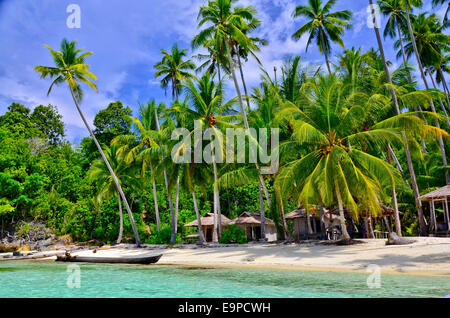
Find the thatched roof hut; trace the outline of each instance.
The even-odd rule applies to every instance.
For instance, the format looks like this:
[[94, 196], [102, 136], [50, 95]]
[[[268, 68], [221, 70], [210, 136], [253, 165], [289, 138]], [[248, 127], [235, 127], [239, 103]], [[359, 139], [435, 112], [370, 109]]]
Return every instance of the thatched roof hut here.
[[[233, 219], [230, 223], [230, 225], [235, 224], [257, 225], [261, 225], [261, 215], [258, 213], [244, 212], [240, 214], [238, 218]], [[270, 225], [275, 226], [275, 224], [271, 219], [265, 218], [265, 220], [264, 224], [266, 225]]]
[[[450, 211], [449, 207], [450, 195], [450, 184], [433, 191], [419, 197], [418, 199], [422, 201], [428, 201], [430, 205], [431, 218], [431, 222], [435, 233], [441, 232], [445, 232], [450, 235]], [[442, 204], [444, 211], [444, 222], [441, 226], [437, 223], [437, 219], [435, 205], [436, 202], [440, 202]]]
[[[205, 216], [201, 217], [201, 221], [202, 227], [205, 226], [213, 226], [214, 224], [214, 213], [207, 213]], [[222, 226], [227, 225], [232, 221], [221, 213], [221, 220]], [[197, 219], [183, 226], [187, 227], [198, 227], [198, 223]]]
[[[247, 235], [248, 240], [257, 240], [261, 239], [261, 216], [259, 213], [243, 212], [236, 218], [231, 221], [228, 225], [235, 225], [245, 230]], [[276, 241], [277, 239], [276, 225], [271, 219], [265, 218], [264, 226], [265, 232], [265, 240], [270, 241]]]
[[424, 201], [446, 201], [450, 200], [450, 184], [433, 191], [419, 197], [418, 199]]

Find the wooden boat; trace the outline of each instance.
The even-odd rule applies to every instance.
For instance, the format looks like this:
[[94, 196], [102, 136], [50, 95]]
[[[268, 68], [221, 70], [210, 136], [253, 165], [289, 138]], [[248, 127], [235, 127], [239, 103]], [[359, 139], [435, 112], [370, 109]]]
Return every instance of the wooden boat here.
[[57, 256], [56, 261], [67, 262], [76, 262], [99, 263], [109, 263], [132, 264], [150, 264], [155, 263], [161, 258], [162, 254], [150, 256], [144, 256], [122, 257], [107, 257], [85, 256], [72, 256], [69, 254], [62, 256]]

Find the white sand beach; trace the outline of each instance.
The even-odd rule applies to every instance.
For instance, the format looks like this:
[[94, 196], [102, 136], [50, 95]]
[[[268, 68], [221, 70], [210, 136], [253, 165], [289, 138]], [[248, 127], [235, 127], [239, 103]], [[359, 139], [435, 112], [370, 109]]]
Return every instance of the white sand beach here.
[[313, 243], [293, 244], [265, 244], [261, 243], [229, 246], [215, 246], [199, 247], [195, 245], [185, 245], [172, 248], [137, 248], [105, 247], [93, 253], [91, 249], [72, 253], [72, 255], [94, 255], [99, 257], [148, 255], [163, 254], [157, 265], [172, 265], [228, 267], [265, 267], [298, 270], [354, 271], [365, 272], [368, 265], [373, 264], [380, 266], [382, 272], [389, 273], [405, 273], [425, 275], [450, 275], [450, 238], [431, 238], [415, 237], [416, 242], [412, 244], [399, 246], [386, 246], [384, 239], [361, 240], [362, 244], [343, 246], [325, 245]]

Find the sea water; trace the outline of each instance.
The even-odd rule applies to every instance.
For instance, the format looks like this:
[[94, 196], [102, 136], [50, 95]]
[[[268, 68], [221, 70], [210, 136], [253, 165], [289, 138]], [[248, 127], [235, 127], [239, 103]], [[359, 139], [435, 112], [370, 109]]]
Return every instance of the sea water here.
[[[41, 298], [60, 297], [95, 297], [116, 298], [142, 297], [146, 298], [157, 297], [242, 297], [246, 298], [273, 297], [289, 298], [306, 297], [443, 297], [450, 294], [450, 276], [422, 276], [403, 274], [381, 274], [378, 288], [369, 288], [367, 281], [370, 274], [358, 272], [340, 272], [262, 269], [208, 268], [155, 265], [122, 265], [110, 264], [60, 263], [45, 261], [0, 261], [0, 297], [12, 298], [23, 297]], [[74, 275], [78, 275], [74, 281]]]

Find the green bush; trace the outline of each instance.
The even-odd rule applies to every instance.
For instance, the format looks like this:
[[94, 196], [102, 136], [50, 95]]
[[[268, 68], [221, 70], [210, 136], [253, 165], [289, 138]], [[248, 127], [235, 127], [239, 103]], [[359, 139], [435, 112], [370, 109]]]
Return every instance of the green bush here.
[[220, 243], [226, 244], [235, 243], [242, 244], [247, 243], [247, 237], [244, 229], [240, 228], [235, 225], [230, 225], [223, 229], [220, 241]]
[[[154, 234], [149, 237], [145, 242], [147, 244], [172, 244], [170, 243], [171, 235], [171, 227], [169, 226], [166, 226], [162, 227], [161, 231], [157, 231], [153, 232]], [[181, 241], [181, 237], [179, 233], [177, 233], [176, 239], [176, 243], [178, 243]]]

